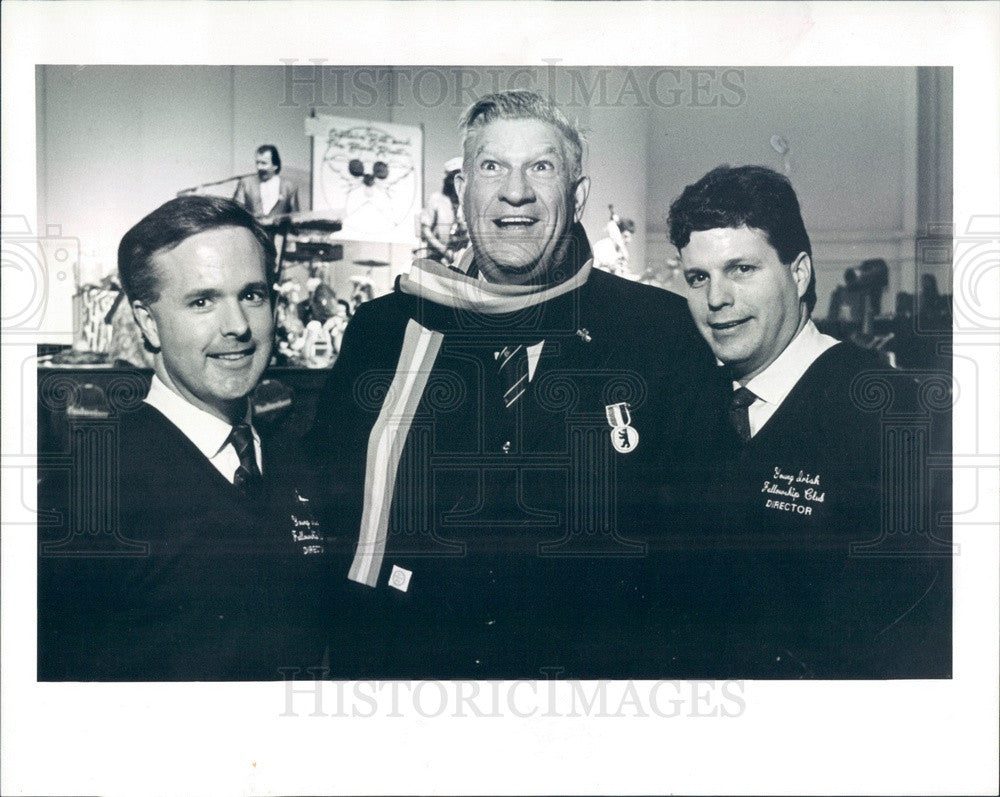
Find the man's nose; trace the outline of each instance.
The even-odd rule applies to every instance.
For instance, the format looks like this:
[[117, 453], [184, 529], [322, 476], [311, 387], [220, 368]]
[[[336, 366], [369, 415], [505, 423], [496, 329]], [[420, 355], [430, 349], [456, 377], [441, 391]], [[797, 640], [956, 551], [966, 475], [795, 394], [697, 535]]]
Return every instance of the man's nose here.
[[722, 308], [733, 303], [733, 294], [731, 286], [728, 280], [724, 279], [713, 279], [709, 281], [707, 296], [707, 300], [709, 308], [714, 311]]
[[235, 300], [222, 303], [220, 310], [220, 332], [227, 337], [234, 337], [240, 339], [249, 338], [250, 332], [249, 322], [244, 308], [240, 302]]
[[500, 199], [512, 205], [516, 206], [530, 203], [536, 200], [535, 194], [530, 181], [522, 170], [511, 169], [505, 179], [501, 190]]

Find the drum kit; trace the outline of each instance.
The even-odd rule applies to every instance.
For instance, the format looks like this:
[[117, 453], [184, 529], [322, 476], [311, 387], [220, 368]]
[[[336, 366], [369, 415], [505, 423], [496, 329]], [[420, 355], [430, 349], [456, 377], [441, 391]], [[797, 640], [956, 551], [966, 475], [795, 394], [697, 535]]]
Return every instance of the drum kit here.
[[[316, 211], [301, 211], [293, 213], [263, 218], [262, 225], [270, 234], [281, 236], [281, 244], [276, 265], [276, 277], [280, 276], [286, 261], [315, 264], [336, 262], [343, 260], [343, 245], [330, 239], [331, 234], [342, 230], [341, 222], [323, 215]], [[389, 261], [370, 259], [352, 260], [353, 265], [368, 268], [367, 276], [371, 278], [373, 269], [391, 266]]]

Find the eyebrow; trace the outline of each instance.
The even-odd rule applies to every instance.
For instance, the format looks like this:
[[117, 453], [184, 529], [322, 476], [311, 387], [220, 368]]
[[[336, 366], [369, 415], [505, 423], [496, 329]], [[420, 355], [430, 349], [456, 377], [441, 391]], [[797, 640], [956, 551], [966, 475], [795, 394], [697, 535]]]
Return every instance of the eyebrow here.
[[[208, 298], [215, 299], [225, 294], [216, 288], [206, 288], [202, 289], [196, 289], [184, 294], [183, 301], [190, 301], [199, 298]], [[254, 290], [267, 294], [268, 290], [266, 281], [254, 281], [246, 284], [239, 289], [238, 294], [242, 294]]]
[[[757, 262], [752, 258], [748, 257], [737, 257], [735, 258], [730, 258], [721, 265], [723, 269], [743, 264], [753, 265]], [[683, 271], [706, 271], [710, 269], [700, 267], [686, 266]]]
[[221, 292], [213, 288], [205, 288], [203, 289], [196, 289], [185, 293], [182, 297], [184, 301], [189, 301], [198, 298], [216, 298], [221, 295]]
[[[481, 145], [476, 150], [474, 154], [474, 159], [485, 153], [492, 159], [505, 162], [507, 161], [503, 156], [498, 153], [488, 149]], [[530, 159], [536, 159], [545, 155], [556, 155], [563, 159], [564, 155], [561, 148], [554, 146], [547, 146], [541, 153], [532, 156]]]

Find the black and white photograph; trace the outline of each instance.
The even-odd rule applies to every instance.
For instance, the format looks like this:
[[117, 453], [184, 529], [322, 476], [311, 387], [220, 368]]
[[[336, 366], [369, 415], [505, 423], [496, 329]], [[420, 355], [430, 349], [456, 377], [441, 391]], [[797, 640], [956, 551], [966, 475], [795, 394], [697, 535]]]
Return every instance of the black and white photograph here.
[[[47, 31], [5, 65], [4, 182], [4, 675], [5, 777], [10, 793], [718, 793], [988, 793], [995, 784], [996, 649], [996, 543], [997, 235], [997, 97], [970, 85], [970, 72], [995, 85], [997, 58], [973, 31], [998, 30], [997, 14], [974, 2], [920, 12], [920, 4], [862, 3], [877, 15], [852, 56], [830, 50], [834, 30], [850, 38], [847, 4], [712, 4], [683, 21], [677, 4], [330, 4], [244, 4], [246, 39], [228, 33], [234, 9], [194, 3], [189, 21], [170, 3], [118, 13], [98, 2], [94, 12], [112, 28], [85, 36], [76, 58], [57, 53], [63, 30]], [[520, 27], [510, 19], [495, 42], [473, 21], [444, 20], [448, 7], [490, 24], [518, 10], [558, 31], [549, 48], [504, 52]], [[898, 37], [925, 45], [937, 13], [954, 22], [934, 56], [872, 50], [894, 23], [893, 6], [921, 23]], [[376, 8], [397, 51], [378, 56], [338, 28], [336, 49], [302, 27], [340, 21], [378, 40]], [[969, 714], [962, 772], [942, 769], [939, 749], [963, 744], [944, 723]], [[757, 47], [742, 42], [753, 6], [770, 13], [776, 40]], [[152, 37], [150, 54], [124, 41], [110, 58], [97, 49], [128, 22]], [[706, 47], [678, 46], [666, 23], [714, 33]], [[200, 32], [174, 55], [153, 31]], [[5, 53], [15, 33], [60, 15], [4, 21]], [[161, 782], [147, 773], [155, 748], [175, 761]], [[399, 771], [379, 772], [379, 758], [403, 744]], [[617, 26], [606, 54], [594, 38], [594, 24]], [[290, 23], [272, 42], [253, 25]], [[665, 25], [665, 43], [641, 28], [644, 18]], [[488, 773], [520, 755], [525, 771]], [[736, 771], [713, 771], [712, 745]], [[418, 44], [407, 25], [423, 10]]]

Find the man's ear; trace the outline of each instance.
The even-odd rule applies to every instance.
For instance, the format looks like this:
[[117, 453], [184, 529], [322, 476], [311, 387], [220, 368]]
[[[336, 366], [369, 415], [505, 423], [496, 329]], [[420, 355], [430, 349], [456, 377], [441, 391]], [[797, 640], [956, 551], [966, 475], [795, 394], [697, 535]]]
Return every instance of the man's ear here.
[[460, 207], [464, 207], [464, 194], [466, 183], [463, 172], [456, 173], [454, 180], [454, 186], [459, 202]]
[[131, 305], [134, 317], [143, 335], [150, 347], [157, 351], [160, 349], [160, 343], [156, 321], [148, 306], [140, 300], [134, 300]]
[[789, 267], [792, 277], [796, 284], [798, 296], [800, 300], [804, 297], [809, 285], [813, 269], [810, 256], [802, 251]]
[[575, 206], [574, 221], [580, 223], [586, 202], [589, 195], [590, 185], [590, 181], [589, 177], [582, 177], [578, 179], [574, 192], [574, 200]]

